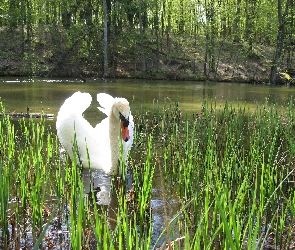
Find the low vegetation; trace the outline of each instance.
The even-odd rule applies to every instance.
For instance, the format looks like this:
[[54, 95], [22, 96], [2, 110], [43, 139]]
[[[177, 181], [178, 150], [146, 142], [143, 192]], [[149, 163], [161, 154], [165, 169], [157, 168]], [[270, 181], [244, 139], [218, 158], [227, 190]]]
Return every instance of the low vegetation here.
[[[54, 131], [47, 128], [45, 119], [37, 120], [23, 118], [14, 123], [5, 115], [0, 122], [0, 209], [0, 248], [5, 249], [34, 248], [59, 246], [64, 249], [89, 249], [93, 247], [100, 249], [268, 249], [289, 249], [295, 244], [294, 222], [295, 218], [294, 167], [294, 105], [291, 99], [286, 108], [266, 102], [252, 110], [242, 106], [234, 107], [229, 103], [217, 108], [215, 103], [205, 102], [201, 110], [193, 114], [182, 114], [176, 103], [155, 104], [152, 110], [140, 109], [134, 116], [136, 127], [134, 147], [130, 156], [128, 169], [122, 165], [123, 173], [131, 173], [133, 180], [132, 188], [127, 188], [125, 174], [112, 180], [112, 206], [102, 206], [94, 202], [97, 190], [92, 190], [86, 195], [79, 162], [71, 162], [60, 146]], [[161, 189], [163, 215], [164, 219], [159, 233], [155, 236], [153, 209], [151, 203], [155, 186]], [[178, 209], [171, 215], [170, 203], [177, 203]]]

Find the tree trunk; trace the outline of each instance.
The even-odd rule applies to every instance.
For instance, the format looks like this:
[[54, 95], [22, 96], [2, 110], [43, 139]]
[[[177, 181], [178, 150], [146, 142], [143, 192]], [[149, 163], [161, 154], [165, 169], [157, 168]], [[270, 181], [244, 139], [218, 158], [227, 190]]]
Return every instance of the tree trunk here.
[[144, 41], [143, 27], [142, 16], [142, 9], [141, 0], [138, 0], [139, 6], [139, 21], [140, 31], [141, 47], [142, 66], [142, 71], [145, 72], [146, 72], [146, 60], [145, 56]]
[[237, 0], [236, 3], [236, 14], [235, 21], [233, 25], [234, 34], [234, 38], [233, 42], [238, 43], [240, 42], [240, 37], [241, 33], [240, 28], [240, 23], [241, 7], [241, 0]]
[[209, 78], [210, 72], [214, 72], [215, 70], [216, 61], [215, 54], [216, 40], [217, 34], [215, 10], [215, 4], [213, 0], [208, 0], [210, 1], [205, 1], [206, 11], [206, 21], [207, 19], [205, 35], [206, 39], [206, 47], [205, 58], [204, 71], [204, 75], [208, 78]]
[[69, 10], [68, 9], [67, 3], [65, 3], [61, 5], [61, 20], [62, 24], [65, 29], [69, 29], [71, 25], [71, 14]]
[[[18, 24], [17, 20], [19, 19], [19, 16], [17, 15], [18, 3], [16, 0], [10, 0], [9, 3], [8, 15], [9, 17], [9, 26], [12, 30], [16, 28]], [[23, 1], [22, 0], [21, 5], [24, 5]], [[22, 13], [21, 11], [21, 15], [24, 15], [23, 11]], [[2, 6], [2, 3], [1, 4]]]
[[158, 14], [159, 10], [158, 1], [156, 0], [155, 5], [156, 12], [155, 10], [154, 24], [156, 36], [156, 44], [157, 48], [156, 55], [156, 69], [160, 68], [159, 67], [159, 59], [160, 61], [159, 54], [159, 18]]
[[103, 53], [104, 57], [103, 70], [103, 77], [108, 77], [108, 12], [106, 0], [103, 0], [103, 8], [104, 12], [103, 21], [104, 30], [103, 45]]
[[255, 0], [247, 0], [246, 3], [246, 19], [245, 36], [248, 43], [248, 53], [251, 54], [252, 54], [253, 50], [253, 43], [255, 39], [255, 17], [257, 14], [257, 1]]
[[178, 22], [178, 30], [180, 34], [184, 33], [185, 22], [184, 17], [184, 5], [183, 0], [180, 0], [180, 16]]
[[26, 32], [27, 30], [26, 38], [27, 42], [26, 43], [27, 45], [28, 59], [27, 65], [28, 71], [31, 77], [33, 75], [32, 62], [32, 52], [33, 54], [32, 47], [33, 32], [32, 21], [32, 12], [31, 14], [32, 8], [31, 3], [32, 2], [28, 1], [26, 3], [26, 11], [27, 9], [26, 18]]
[[25, 53], [25, 30], [26, 14], [25, 15], [26, 11], [25, 4], [22, 0], [21, 4], [20, 9], [21, 7], [21, 21], [22, 19], [21, 26], [21, 53], [23, 57]]
[[291, 2], [291, 0], [287, 0], [285, 7], [284, 15], [282, 12], [282, 0], [278, 0], [278, 28], [277, 41], [276, 50], [274, 58], [271, 69], [270, 78], [270, 83], [272, 84], [276, 84], [277, 78], [277, 70], [279, 61], [282, 53], [284, 41], [285, 33], [285, 20], [288, 10], [288, 8]]

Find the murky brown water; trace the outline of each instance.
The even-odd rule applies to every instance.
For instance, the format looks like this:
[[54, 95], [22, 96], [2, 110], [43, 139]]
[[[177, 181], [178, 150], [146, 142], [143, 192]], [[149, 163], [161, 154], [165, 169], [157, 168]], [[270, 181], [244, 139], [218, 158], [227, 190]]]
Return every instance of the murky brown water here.
[[[32, 112], [41, 112], [43, 109], [45, 113], [54, 114], [54, 118], [46, 121], [55, 131], [55, 120], [59, 109], [66, 98], [72, 95], [75, 91], [87, 92], [91, 94], [93, 98], [93, 103], [84, 115], [92, 125], [96, 124], [103, 117], [97, 109], [96, 94], [100, 92], [104, 92], [113, 96], [124, 97], [130, 101], [132, 111], [142, 108], [152, 108], [157, 101], [160, 104], [178, 101], [180, 110], [184, 113], [186, 112], [190, 113], [200, 111], [203, 100], [212, 100], [216, 102], [217, 106], [222, 106], [227, 100], [234, 105], [245, 105], [251, 108], [264, 103], [266, 99], [271, 103], [277, 103], [283, 106], [287, 104], [291, 97], [295, 96], [295, 88], [254, 85], [229, 83], [180, 82], [170, 81], [125, 80], [110, 80], [104, 83], [101, 79], [95, 80], [88, 80], [86, 83], [76, 79], [38, 79], [16, 78], [0, 78], [0, 96], [3, 104], [7, 112], [26, 112], [28, 106]], [[163, 203], [161, 193], [161, 188], [155, 179], [155, 184], [153, 190], [153, 198], [151, 202], [153, 209], [154, 228], [155, 240], [158, 236], [164, 227], [164, 222]], [[172, 218], [178, 208], [177, 202], [171, 197], [167, 197], [169, 204], [169, 216]]]

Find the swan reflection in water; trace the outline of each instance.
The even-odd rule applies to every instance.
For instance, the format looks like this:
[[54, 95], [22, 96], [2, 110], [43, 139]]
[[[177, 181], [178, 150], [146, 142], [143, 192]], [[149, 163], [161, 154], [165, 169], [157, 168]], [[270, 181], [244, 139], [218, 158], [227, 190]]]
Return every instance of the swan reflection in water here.
[[[107, 206], [116, 207], [118, 204], [117, 199], [117, 195], [116, 190], [112, 190], [112, 180], [113, 176], [107, 175], [102, 171], [91, 169], [89, 170], [84, 168], [82, 172], [82, 176], [84, 187], [85, 194], [87, 194], [89, 199], [96, 203], [98, 205], [103, 206]], [[127, 173], [126, 178], [126, 189], [128, 193], [132, 188], [133, 179], [131, 174]], [[95, 201], [91, 200], [93, 199], [92, 190], [93, 192]], [[115, 186], [118, 184], [114, 180]]]

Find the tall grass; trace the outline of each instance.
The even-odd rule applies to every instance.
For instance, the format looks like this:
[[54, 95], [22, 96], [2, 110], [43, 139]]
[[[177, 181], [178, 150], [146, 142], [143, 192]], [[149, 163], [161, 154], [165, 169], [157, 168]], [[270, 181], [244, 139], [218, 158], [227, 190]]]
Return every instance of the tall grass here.
[[[289, 220], [293, 220], [290, 205], [294, 195], [290, 178], [294, 170], [293, 159], [294, 145], [289, 143], [295, 138], [292, 134], [293, 128], [293, 120], [286, 121], [287, 116], [293, 117], [292, 104], [286, 109], [281, 110], [275, 105], [270, 105], [266, 102], [263, 107], [257, 106], [256, 110], [250, 111], [242, 107], [234, 108], [227, 103], [220, 112], [214, 104], [204, 104], [202, 111], [196, 114], [194, 121], [186, 118], [181, 122], [174, 124], [173, 132], [169, 139], [164, 141], [164, 167], [167, 178], [178, 184], [178, 195], [182, 200], [184, 205], [189, 201], [195, 201], [186, 210], [185, 217], [191, 228], [191, 234], [186, 234], [186, 238], [193, 236], [193, 241], [189, 241], [190, 247], [238, 249], [247, 248], [253, 249], [262, 248], [275, 235], [274, 239], [276, 246], [288, 245], [287, 241], [282, 239], [289, 235], [283, 231], [290, 228]], [[170, 115], [173, 121], [178, 114], [174, 110]]]
[[[262, 249], [269, 246], [279, 249], [289, 249], [294, 243], [295, 202], [294, 181], [294, 156], [295, 148], [293, 100], [284, 107], [269, 104], [267, 100], [263, 105], [258, 105], [253, 111], [242, 105], [233, 107], [229, 102], [221, 107], [213, 102], [204, 102], [202, 109], [192, 114], [182, 114], [177, 103], [165, 102], [161, 105], [156, 102], [151, 110], [143, 108], [135, 112], [135, 140], [129, 160], [128, 168], [121, 162], [122, 175], [118, 178], [113, 176], [111, 194], [111, 205], [107, 206], [96, 203], [96, 191], [92, 187], [90, 194], [86, 194], [83, 181], [81, 168], [78, 156], [71, 162], [60, 146], [55, 131], [47, 130], [46, 120], [23, 119], [13, 122], [6, 116], [2, 117], [0, 123], [0, 237], [0, 248], [47, 248], [58, 246], [63, 249], [155, 249], [159, 247], [177, 249]], [[162, 189], [163, 205], [163, 224], [161, 228], [155, 228], [152, 203], [154, 189]], [[177, 201], [178, 209], [170, 209], [170, 200]], [[128, 177], [132, 176], [133, 188], [127, 187]]]
[[[2, 228], [2, 237], [3, 247], [6, 248], [8, 247], [9, 237], [9, 233], [8, 229], [9, 223], [8, 207], [10, 192], [10, 174], [9, 167], [11, 167], [12, 163], [11, 159], [13, 158], [14, 150], [13, 138], [14, 136], [14, 129], [12, 124], [11, 126], [9, 119], [5, 115], [3, 119], [4, 123], [0, 123], [0, 158], [1, 156], [0, 165], [0, 220], [0, 224]], [[1, 104], [2, 110], [4, 110], [4, 106], [3, 108]]]

